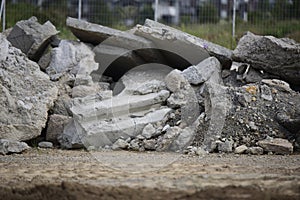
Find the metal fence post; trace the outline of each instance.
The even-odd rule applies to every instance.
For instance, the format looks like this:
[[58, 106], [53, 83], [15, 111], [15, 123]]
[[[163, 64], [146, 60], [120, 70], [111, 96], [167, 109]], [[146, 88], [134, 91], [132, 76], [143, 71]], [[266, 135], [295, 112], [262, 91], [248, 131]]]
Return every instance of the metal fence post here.
[[235, 38], [235, 32], [236, 18], [236, 0], [234, 0], [233, 3], [233, 12], [232, 27], [232, 37], [234, 41]]
[[78, 3], [78, 19], [81, 20], [82, 10], [82, 0], [79, 0]]
[[154, 21], [156, 21], [157, 23], [158, 17], [158, 0], [155, 0], [155, 6], [154, 17]]
[[[6, 17], [6, 9], [5, 4], [6, 4], [5, 0], [2, 0], [0, 10], [0, 21], [1, 23], [1, 19], [2, 19], [2, 28], [3, 28], [2, 32], [6, 31], [5, 30], [6, 23], [5, 25]], [[3, 17], [1, 18], [1, 15]]]

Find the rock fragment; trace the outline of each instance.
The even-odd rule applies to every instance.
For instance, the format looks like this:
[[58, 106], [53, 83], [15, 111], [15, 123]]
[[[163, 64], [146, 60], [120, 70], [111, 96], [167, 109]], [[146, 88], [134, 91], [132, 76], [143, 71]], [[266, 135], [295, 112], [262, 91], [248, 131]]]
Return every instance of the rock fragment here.
[[234, 153], [238, 154], [242, 154], [246, 152], [247, 152], [248, 148], [246, 145], [241, 145], [237, 147], [236, 146]]
[[20, 153], [26, 150], [30, 149], [30, 147], [24, 142], [20, 142], [13, 140], [4, 139], [0, 139], [0, 154], [4, 155], [14, 153]]
[[22, 141], [30, 140], [40, 135], [42, 130], [46, 124], [49, 110], [53, 105], [54, 100], [57, 98], [57, 89], [53, 83], [49, 79], [47, 75], [40, 71], [39, 67], [36, 63], [31, 61], [18, 49], [9, 45], [8, 53], [6, 60], [2, 60], [0, 63], [0, 138]]
[[71, 117], [62, 115], [54, 114], [52, 116], [51, 114], [47, 123], [46, 138], [46, 140], [54, 143], [58, 143], [57, 139], [59, 135], [63, 134], [64, 128], [71, 120]]
[[47, 48], [51, 41], [51, 38], [55, 36], [58, 32], [53, 24], [49, 21], [48, 21], [42, 25], [38, 23], [37, 17], [31, 17], [30, 19], [17, 22], [8, 36], [6, 40], [10, 41], [13, 46], [19, 49], [28, 56], [31, 60], [38, 61], [43, 54]]
[[280, 138], [276, 138], [272, 139], [267, 139], [259, 141], [258, 144], [261, 147], [267, 152], [272, 152], [276, 154], [282, 154], [284, 155], [293, 153], [293, 145], [288, 140]]
[[241, 38], [236, 48], [233, 52], [233, 58], [238, 61], [249, 63], [254, 68], [276, 75], [280, 77], [284, 80], [290, 83], [295, 85], [299, 85], [300, 73], [300, 44], [292, 40], [285, 38], [279, 39], [272, 36], [260, 36], [249, 32]]
[[53, 148], [53, 143], [51, 142], [43, 141], [38, 143], [38, 147], [43, 148]]

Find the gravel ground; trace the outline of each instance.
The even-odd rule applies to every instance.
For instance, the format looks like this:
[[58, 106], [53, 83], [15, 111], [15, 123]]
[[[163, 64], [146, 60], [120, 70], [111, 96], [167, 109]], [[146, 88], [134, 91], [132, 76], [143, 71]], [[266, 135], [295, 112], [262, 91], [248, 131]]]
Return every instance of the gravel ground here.
[[32, 149], [22, 154], [0, 156], [0, 199], [104, 199], [300, 199], [300, 155], [281, 156], [277, 155], [268, 155], [258, 156], [227, 154], [210, 154], [199, 157], [172, 153], [143, 153], [123, 151], [112, 151], [96, 152]]

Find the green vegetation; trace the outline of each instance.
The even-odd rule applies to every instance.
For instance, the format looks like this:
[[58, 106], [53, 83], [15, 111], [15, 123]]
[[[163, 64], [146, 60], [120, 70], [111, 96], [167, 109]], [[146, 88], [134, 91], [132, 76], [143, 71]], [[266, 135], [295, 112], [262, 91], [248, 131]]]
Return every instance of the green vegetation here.
[[[176, 28], [196, 36], [232, 49], [236, 46], [238, 40], [246, 31], [250, 31], [256, 34], [265, 35], [272, 35], [276, 37], [289, 37], [299, 42], [300, 42], [300, 22], [299, 18], [300, 12], [300, 0], [295, 0], [295, 4], [292, 6], [285, 0], [280, 1], [272, 7], [268, 7], [267, 0], [263, 0], [260, 4], [260, 8], [255, 12], [249, 13], [249, 22], [244, 22], [238, 18], [236, 25], [236, 38], [232, 39], [232, 26], [231, 22], [225, 21], [219, 21], [216, 9], [210, 4], [205, 4], [199, 8], [199, 16], [196, 20], [199, 24], [189, 24], [193, 20], [187, 16], [181, 18], [182, 24]], [[50, 20], [57, 28], [60, 32], [60, 37], [66, 39], [76, 39], [65, 25], [65, 21], [68, 14], [68, 10], [66, 0], [59, 1], [55, 0], [53, 3], [47, 6], [43, 6], [43, 9], [33, 5], [24, 3], [12, 4], [7, 3], [6, 14], [6, 25], [8, 28], [13, 26], [17, 21], [27, 19], [34, 15], [39, 19], [40, 23]], [[110, 11], [109, 10], [106, 4], [100, 3], [103, 1], [98, 1], [99, 5], [94, 7], [89, 20], [95, 23], [115, 28], [121, 30], [126, 30], [130, 28], [125, 26], [120, 17], [124, 20], [125, 19], [133, 17], [136, 19], [135, 23], [142, 23], [147, 18], [153, 18], [154, 13], [152, 8], [150, 5], [146, 6], [140, 11], [129, 6], [121, 9], [115, 14]], [[283, 15], [279, 14], [280, 10], [280, 6], [287, 6], [290, 11], [289, 16], [289, 20], [283, 19]], [[1, 24], [0, 27], [2, 31]]]

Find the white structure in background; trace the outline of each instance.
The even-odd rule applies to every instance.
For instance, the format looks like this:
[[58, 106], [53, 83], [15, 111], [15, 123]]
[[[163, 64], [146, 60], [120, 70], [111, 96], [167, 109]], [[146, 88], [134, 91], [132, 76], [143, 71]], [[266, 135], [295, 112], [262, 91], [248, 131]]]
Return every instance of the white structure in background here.
[[226, 19], [228, 16], [228, 0], [221, 0], [220, 3], [220, 16], [222, 19]]
[[162, 20], [169, 23], [175, 24], [179, 24], [180, 18], [180, 13], [179, 0], [156, 0], [153, 5], [153, 8], [155, 12], [155, 20]]
[[0, 14], [0, 23], [2, 19], [2, 28], [3, 30], [2, 29], [3, 33], [5, 31], [6, 23], [5, 25], [6, 19], [6, 5], [5, 7], [6, 3], [5, 0], [3, 0], [1, 1]]

